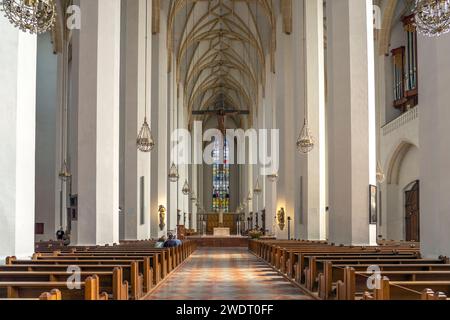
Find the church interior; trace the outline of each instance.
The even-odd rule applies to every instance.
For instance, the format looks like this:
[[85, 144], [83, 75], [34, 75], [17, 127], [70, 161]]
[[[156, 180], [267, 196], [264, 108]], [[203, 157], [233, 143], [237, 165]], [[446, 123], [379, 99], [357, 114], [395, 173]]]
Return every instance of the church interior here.
[[0, 5], [0, 231], [0, 300], [450, 300], [450, 199], [445, 190], [450, 190], [450, 91], [445, 82], [450, 80], [450, 0], [1, 0]]

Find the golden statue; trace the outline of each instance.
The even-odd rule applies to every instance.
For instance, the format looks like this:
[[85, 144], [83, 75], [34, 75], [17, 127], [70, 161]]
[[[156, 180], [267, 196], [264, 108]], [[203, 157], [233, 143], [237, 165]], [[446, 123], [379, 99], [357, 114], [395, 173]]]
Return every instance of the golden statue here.
[[277, 218], [279, 227], [281, 231], [283, 231], [285, 226], [285, 212], [284, 208], [281, 208], [277, 213]]
[[163, 231], [166, 225], [165, 222], [166, 214], [166, 210], [164, 206], [162, 205], [160, 205], [159, 208], [159, 227], [161, 231]]

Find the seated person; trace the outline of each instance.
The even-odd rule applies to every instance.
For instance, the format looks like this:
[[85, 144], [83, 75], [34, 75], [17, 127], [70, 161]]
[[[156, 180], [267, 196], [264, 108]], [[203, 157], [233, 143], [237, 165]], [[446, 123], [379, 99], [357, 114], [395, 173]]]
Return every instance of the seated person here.
[[155, 244], [155, 248], [163, 248], [164, 246], [165, 240], [166, 242], [166, 238], [167, 237], [163, 236], [162, 237], [158, 239], [158, 240]]
[[172, 234], [170, 234], [167, 241], [164, 242], [164, 248], [166, 248], [177, 247], [177, 243]]
[[70, 236], [67, 232], [65, 233], [64, 234], [62, 238], [63, 244], [65, 246], [69, 246], [71, 242], [70, 237]]
[[181, 246], [182, 245], [182, 241], [177, 238], [177, 236], [174, 236], [174, 239], [177, 245], [177, 246]]
[[64, 237], [65, 233], [62, 227], [60, 227], [56, 233], [56, 236], [58, 241], [62, 241]]

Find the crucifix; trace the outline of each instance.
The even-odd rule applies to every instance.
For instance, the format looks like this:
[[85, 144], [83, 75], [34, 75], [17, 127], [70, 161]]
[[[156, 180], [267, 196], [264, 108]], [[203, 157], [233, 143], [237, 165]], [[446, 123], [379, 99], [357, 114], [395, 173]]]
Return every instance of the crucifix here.
[[228, 110], [223, 106], [222, 108], [215, 110], [193, 111], [192, 114], [195, 115], [213, 115], [217, 116], [218, 124], [218, 128], [225, 136], [226, 128], [226, 117], [228, 116], [243, 115], [249, 115], [251, 111], [245, 110]]

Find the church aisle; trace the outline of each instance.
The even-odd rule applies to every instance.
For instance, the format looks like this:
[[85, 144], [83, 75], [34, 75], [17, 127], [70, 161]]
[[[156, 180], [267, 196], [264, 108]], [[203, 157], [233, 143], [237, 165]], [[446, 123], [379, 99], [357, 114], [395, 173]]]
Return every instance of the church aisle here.
[[194, 253], [188, 261], [147, 298], [151, 300], [307, 300], [311, 299], [265, 264], [260, 261], [245, 248], [201, 248]]

